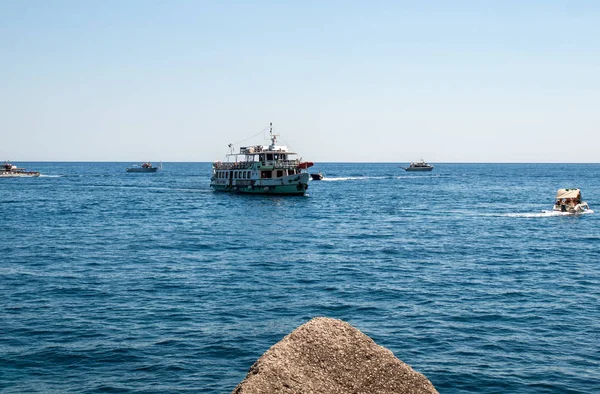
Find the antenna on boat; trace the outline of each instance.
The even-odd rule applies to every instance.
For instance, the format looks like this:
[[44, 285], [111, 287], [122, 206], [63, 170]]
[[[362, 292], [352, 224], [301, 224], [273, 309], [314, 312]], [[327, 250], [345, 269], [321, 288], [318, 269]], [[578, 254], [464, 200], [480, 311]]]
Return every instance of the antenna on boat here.
[[269, 129], [271, 137], [271, 144], [270, 149], [275, 149], [275, 145], [276, 141], [278, 135], [277, 134], [273, 134], [272, 129], [272, 122], [270, 122], [270, 127]]

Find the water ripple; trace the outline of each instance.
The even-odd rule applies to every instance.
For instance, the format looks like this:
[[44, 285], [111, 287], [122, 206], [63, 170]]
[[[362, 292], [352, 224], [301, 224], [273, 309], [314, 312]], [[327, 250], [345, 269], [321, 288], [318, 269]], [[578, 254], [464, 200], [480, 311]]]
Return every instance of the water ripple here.
[[7, 393], [37, 392], [84, 393], [126, 392], [135, 393], [230, 392], [262, 353], [299, 325], [316, 316], [324, 315], [347, 320], [425, 375], [444, 393], [600, 393], [600, 325], [599, 214], [559, 216], [549, 211], [557, 188], [567, 185], [581, 186], [592, 209], [600, 204], [599, 165], [437, 165], [434, 174], [405, 174], [394, 164], [321, 164], [324, 181], [310, 183], [310, 194], [300, 198], [241, 196], [213, 193], [208, 186], [209, 163], [165, 163], [164, 173], [136, 176], [124, 172], [125, 165], [117, 163], [38, 163], [26, 166], [38, 169], [50, 177], [1, 183], [0, 208], [2, 227], [0, 286], [0, 390]]

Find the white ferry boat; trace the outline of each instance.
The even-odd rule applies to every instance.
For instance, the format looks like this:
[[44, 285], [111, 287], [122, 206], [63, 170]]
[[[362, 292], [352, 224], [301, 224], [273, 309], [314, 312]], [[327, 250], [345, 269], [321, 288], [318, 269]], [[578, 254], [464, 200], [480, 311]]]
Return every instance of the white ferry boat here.
[[402, 167], [407, 171], [432, 171], [434, 167], [434, 166], [427, 163], [423, 160], [419, 161], [421, 162], [413, 162], [408, 166], [410, 167]]
[[151, 162], [146, 162], [139, 165], [140, 166], [136, 165], [135, 164], [131, 167], [126, 168], [126, 172], [143, 173], [152, 173], [157, 172], [158, 168], [162, 169], [162, 161], [160, 167], [154, 167]]
[[312, 166], [313, 162], [301, 162], [296, 152], [292, 152], [285, 146], [276, 145], [278, 135], [273, 133], [271, 122], [270, 130], [271, 145], [258, 145], [240, 148], [238, 153], [231, 153], [227, 155], [227, 162], [215, 161], [212, 166], [212, 174], [210, 186], [216, 191], [220, 191], [255, 194], [288, 195], [304, 195], [308, 188], [309, 174], [306, 170]]
[[28, 171], [23, 168], [19, 168], [16, 166], [11, 164], [6, 160], [0, 167], [0, 177], [39, 177], [41, 172], [33, 171]]

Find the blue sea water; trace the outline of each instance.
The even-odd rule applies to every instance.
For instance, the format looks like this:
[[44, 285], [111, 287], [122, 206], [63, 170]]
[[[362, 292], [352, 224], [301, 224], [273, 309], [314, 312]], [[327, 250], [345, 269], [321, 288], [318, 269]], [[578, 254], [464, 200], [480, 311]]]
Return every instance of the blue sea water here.
[[[441, 393], [599, 393], [600, 385], [600, 164], [438, 164], [432, 173], [406, 173], [396, 164], [319, 164], [312, 169], [325, 173], [324, 181], [311, 181], [307, 197], [246, 196], [216, 193], [209, 189], [210, 163], [164, 163], [164, 171], [154, 174], [128, 174], [124, 170], [128, 163], [43, 163], [15, 163], [45, 174], [39, 178], [0, 180], [0, 391], [7, 393], [90, 393], [113, 392], [142, 393], [228, 393], [241, 381], [254, 361], [296, 327], [319, 315], [346, 320], [427, 377]], [[549, 214], [557, 188], [579, 187], [594, 213], [575, 217]]]

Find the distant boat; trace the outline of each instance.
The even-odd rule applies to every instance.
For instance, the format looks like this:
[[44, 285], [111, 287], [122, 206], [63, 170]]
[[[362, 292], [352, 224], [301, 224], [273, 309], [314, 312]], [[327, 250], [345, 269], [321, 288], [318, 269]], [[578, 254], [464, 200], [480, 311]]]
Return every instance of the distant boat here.
[[27, 171], [23, 168], [19, 168], [16, 166], [11, 164], [6, 160], [0, 167], [0, 177], [39, 177], [41, 172], [33, 171]]
[[433, 165], [429, 165], [429, 164], [422, 160], [419, 162], [413, 162], [408, 166], [410, 167], [401, 167], [406, 171], [432, 171], [434, 167]]
[[139, 165], [135, 165], [135, 164], [130, 167], [126, 168], [126, 172], [145, 173], [152, 173], [157, 172], [158, 168], [162, 168], [162, 162], [160, 167], [154, 167], [151, 162], [146, 162]]
[[556, 195], [556, 200], [552, 211], [561, 212], [575, 214], [581, 213], [585, 213], [586, 211], [590, 211], [588, 204], [582, 200], [581, 193], [579, 189], [559, 189]]
[[240, 147], [239, 152], [235, 154], [230, 143], [231, 153], [227, 155], [228, 160], [233, 157], [233, 161], [223, 162], [217, 161], [213, 163], [211, 181], [210, 186], [216, 191], [255, 194], [298, 195], [304, 195], [308, 187], [309, 174], [305, 171], [315, 163], [302, 161], [298, 157], [297, 153], [289, 150], [287, 146], [276, 145], [278, 135], [273, 134], [272, 123], [270, 127], [271, 144]]
[[324, 177], [322, 173], [320, 172], [316, 173], [311, 173], [310, 175], [313, 181], [314, 180], [322, 180]]

